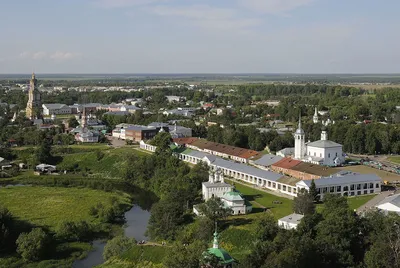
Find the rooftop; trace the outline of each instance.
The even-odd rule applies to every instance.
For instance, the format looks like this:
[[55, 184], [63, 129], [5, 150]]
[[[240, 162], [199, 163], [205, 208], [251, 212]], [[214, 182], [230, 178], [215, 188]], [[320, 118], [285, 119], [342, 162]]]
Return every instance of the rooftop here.
[[243, 201], [244, 199], [241, 195], [241, 193], [237, 191], [229, 191], [231, 192], [227, 192], [221, 197], [224, 199], [230, 201]]
[[269, 166], [281, 160], [283, 157], [275, 155], [269, 154], [265, 154], [267, 155], [264, 155], [260, 158], [255, 161], [254, 163], [258, 165], [267, 166]]
[[198, 140], [198, 138], [190, 137], [186, 138], [179, 138], [173, 139], [173, 142], [178, 144], [181, 145], [191, 144], [196, 141]]
[[248, 159], [255, 156], [259, 155], [259, 152], [252, 150], [247, 149], [228, 145], [214, 142], [208, 141], [204, 139], [199, 139], [195, 141], [190, 144], [197, 147], [200, 149], [205, 150], [205, 149], [218, 152], [221, 153], [238, 157]]
[[342, 145], [338, 143], [328, 140], [320, 140], [308, 143], [307, 144], [308, 147], [327, 148], [336, 147], [342, 147]]
[[[317, 180], [314, 180], [316, 187], [332, 186], [340, 184], [351, 184], [377, 182], [381, 182], [382, 181], [380, 177], [375, 174], [352, 174], [348, 175], [340, 176], [324, 177]], [[298, 183], [305, 183], [309, 188], [311, 184], [311, 180], [304, 180]]]
[[377, 206], [388, 203], [392, 204], [398, 207], [400, 207], [400, 194], [394, 194], [396, 195], [389, 196], [387, 197], [383, 200], [377, 204]]
[[321, 176], [328, 176], [339, 173], [340, 172], [339, 170], [321, 166], [310, 163], [300, 162], [302, 163], [300, 163], [292, 168], [290, 169], [294, 170], [310, 174]]
[[300, 180], [300, 179], [292, 177], [287, 176], [283, 176], [276, 181], [278, 182], [289, 185], [294, 186], [296, 186], [296, 183], [302, 180]]
[[280, 219], [278, 220], [280, 221], [288, 223], [298, 224], [304, 216], [304, 215], [294, 213], [292, 214], [291, 214]]
[[279, 161], [273, 164], [272, 166], [280, 168], [290, 169], [302, 163], [302, 161], [297, 160], [290, 158], [284, 158]]

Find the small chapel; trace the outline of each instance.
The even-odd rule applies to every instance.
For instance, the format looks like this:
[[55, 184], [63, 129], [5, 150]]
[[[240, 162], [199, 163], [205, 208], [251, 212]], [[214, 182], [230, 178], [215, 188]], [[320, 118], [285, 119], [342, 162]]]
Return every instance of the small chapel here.
[[[209, 176], [209, 182], [202, 182], [202, 191], [204, 202], [212, 198], [220, 198], [223, 202], [225, 206], [231, 208], [233, 215], [237, 215], [250, 213], [252, 210], [252, 205], [248, 202], [245, 199], [239, 191], [235, 190], [234, 186], [225, 182], [223, 173], [221, 169], [216, 169], [215, 172], [210, 171]], [[194, 206], [194, 214], [200, 214], [195, 207]]]
[[235, 263], [236, 263], [235, 259], [225, 250], [221, 248], [220, 248], [218, 240], [218, 238], [217, 227], [214, 233], [213, 246], [203, 253], [203, 256], [202, 256], [204, 265], [201, 265], [202, 268], [206, 268], [211, 266], [211, 262], [210, 257], [212, 257], [217, 258], [218, 262], [218, 267], [223, 268], [233, 268]]

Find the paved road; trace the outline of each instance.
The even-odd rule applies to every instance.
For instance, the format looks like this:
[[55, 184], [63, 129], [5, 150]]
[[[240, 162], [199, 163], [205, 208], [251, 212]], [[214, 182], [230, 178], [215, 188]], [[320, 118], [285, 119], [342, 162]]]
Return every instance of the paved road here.
[[376, 205], [388, 196], [395, 193], [393, 192], [395, 191], [386, 191], [382, 192], [357, 209], [357, 213], [359, 214], [365, 212], [370, 209], [375, 207], [375, 205]]

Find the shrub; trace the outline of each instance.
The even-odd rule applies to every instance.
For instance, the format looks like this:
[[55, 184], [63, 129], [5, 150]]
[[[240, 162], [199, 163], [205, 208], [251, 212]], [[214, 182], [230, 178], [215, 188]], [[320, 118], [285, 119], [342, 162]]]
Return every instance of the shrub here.
[[103, 256], [105, 260], [109, 259], [109, 258], [118, 256], [120, 255], [131, 248], [136, 245], [136, 240], [132, 238], [128, 238], [124, 236], [118, 236], [108, 241], [104, 249]]
[[49, 241], [47, 234], [40, 228], [34, 228], [31, 232], [27, 233], [21, 233], [16, 242], [17, 246], [17, 251], [25, 261], [37, 261], [41, 259], [45, 255]]
[[85, 221], [73, 222], [69, 221], [65, 221], [60, 224], [57, 230], [57, 236], [70, 241], [84, 241], [88, 239], [90, 239], [92, 233], [92, 229], [90, 225]]

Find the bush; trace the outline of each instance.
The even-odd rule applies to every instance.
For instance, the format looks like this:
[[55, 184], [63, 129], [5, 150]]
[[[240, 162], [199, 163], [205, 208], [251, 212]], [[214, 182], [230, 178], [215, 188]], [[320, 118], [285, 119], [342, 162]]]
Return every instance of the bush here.
[[136, 245], [136, 240], [132, 238], [128, 238], [124, 236], [118, 236], [108, 241], [104, 249], [103, 256], [105, 260], [109, 259], [112, 257], [116, 257], [120, 255], [131, 248]]
[[90, 239], [92, 233], [92, 229], [90, 225], [85, 221], [73, 222], [69, 221], [65, 221], [60, 224], [57, 230], [57, 236], [63, 239], [71, 241], [84, 241]]
[[47, 234], [40, 228], [34, 228], [31, 232], [27, 233], [21, 233], [16, 242], [17, 246], [17, 251], [25, 261], [37, 261], [43, 258], [47, 250], [47, 246], [49, 245], [49, 240]]

